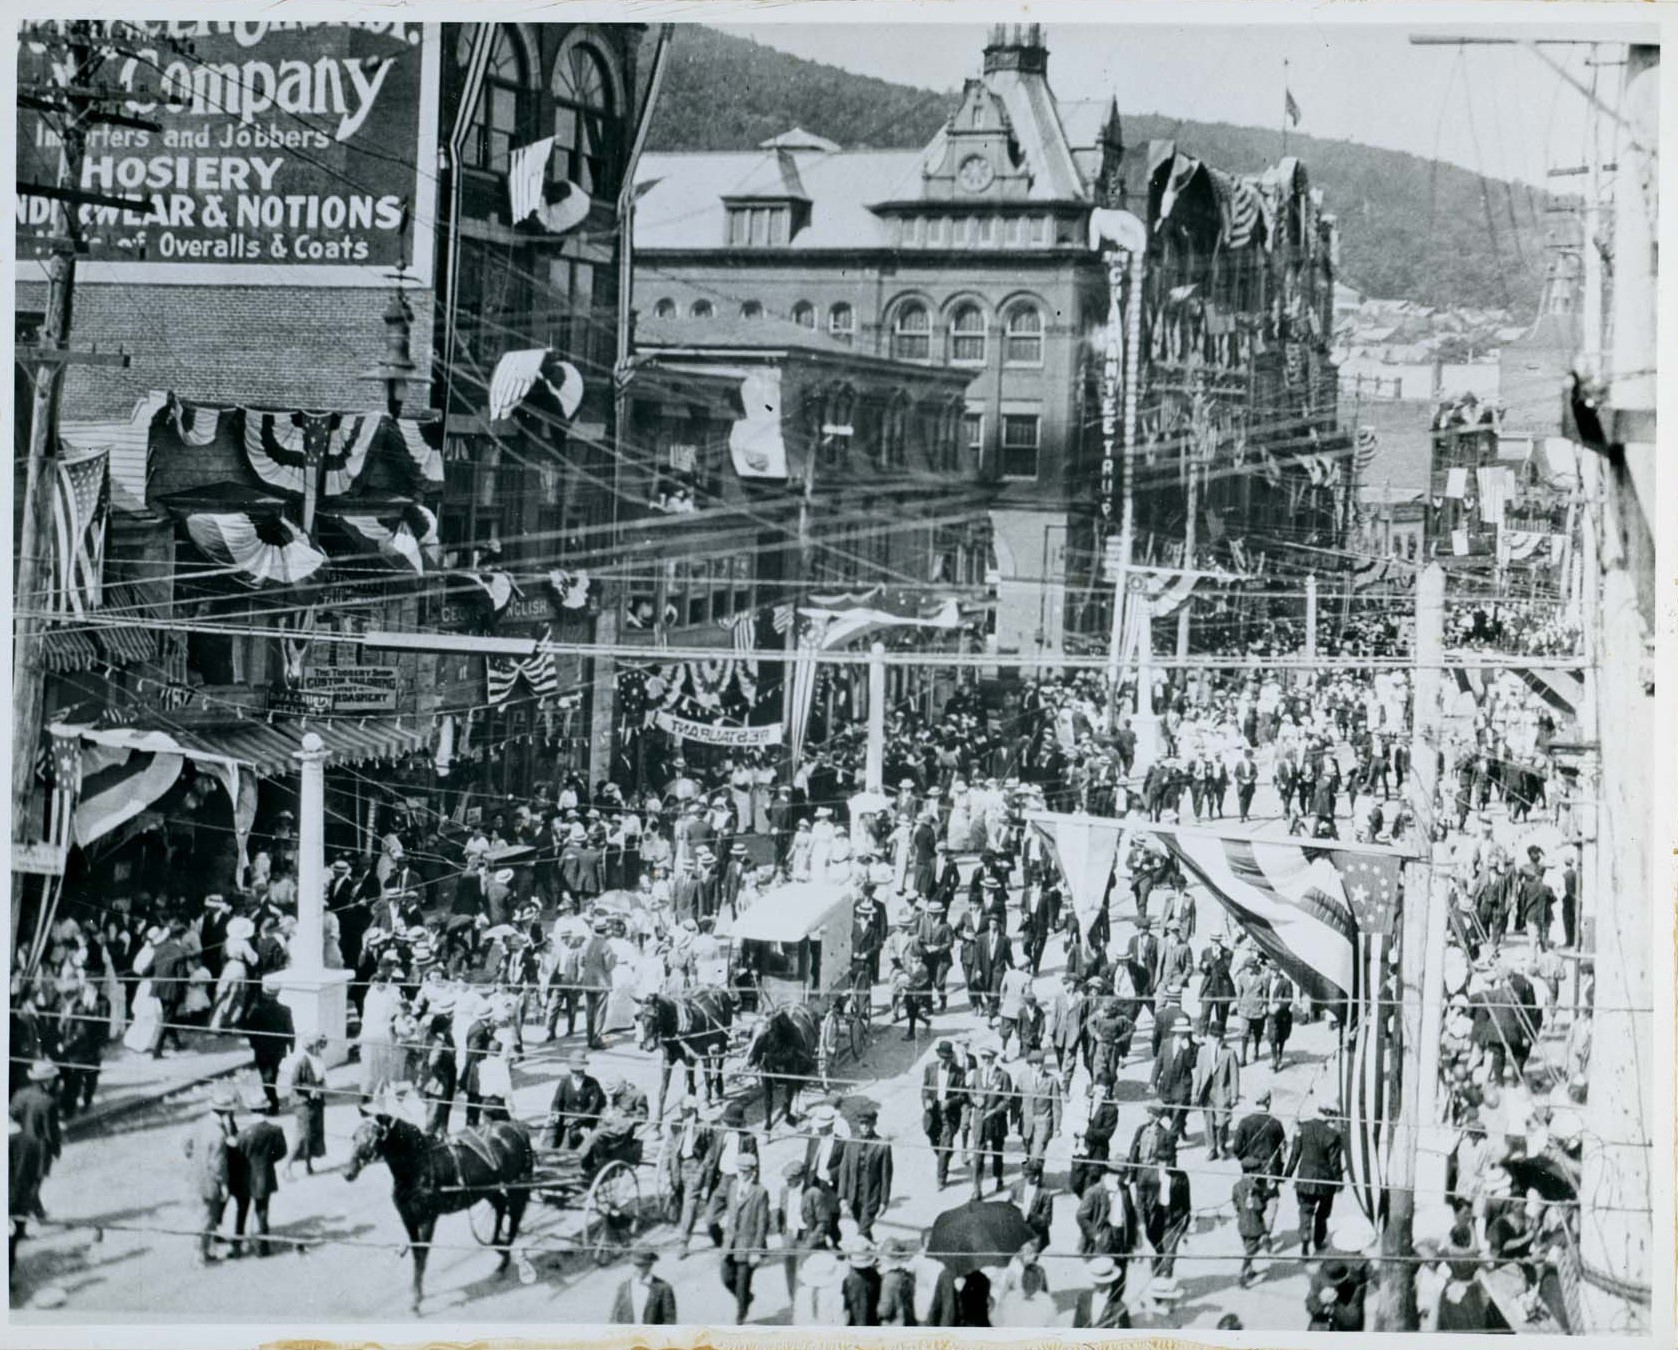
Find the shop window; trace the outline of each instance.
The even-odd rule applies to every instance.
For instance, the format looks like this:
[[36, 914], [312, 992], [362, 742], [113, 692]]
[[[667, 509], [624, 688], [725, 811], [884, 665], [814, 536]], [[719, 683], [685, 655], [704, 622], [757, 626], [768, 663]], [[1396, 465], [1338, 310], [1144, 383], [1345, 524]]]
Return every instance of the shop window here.
[[902, 360], [923, 361], [930, 359], [930, 345], [931, 329], [930, 316], [926, 306], [916, 301], [910, 301], [899, 307], [893, 327], [891, 353], [894, 358]]
[[848, 304], [840, 303], [831, 307], [828, 318], [828, 330], [831, 337], [847, 345], [852, 345], [855, 337], [855, 318], [854, 309]]
[[1009, 314], [1006, 327], [1005, 358], [1006, 364], [1020, 366], [1041, 366], [1043, 358], [1043, 321], [1041, 311], [1032, 305], [1020, 305]]
[[1035, 480], [1038, 475], [1038, 463], [1040, 444], [1040, 416], [1036, 414], [1021, 414], [1009, 413], [1003, 415], [1002, 432], [1002, 473], [1005, 478], [1027, 480]]
[[953, 365], [983, 365], [986, 358], [987, 336], [985, 316], [978, 306], [968, 303], [957, 308], [950, 321], [950, 358]]
[[608, 196], [616, 192], [617, 122], [613, 84], [606, 61], [600, 53], [588, 45], [579, 44], [561, 52], [554, 69], [551, 88], [554, 99], [555, 170], [592, 196]]

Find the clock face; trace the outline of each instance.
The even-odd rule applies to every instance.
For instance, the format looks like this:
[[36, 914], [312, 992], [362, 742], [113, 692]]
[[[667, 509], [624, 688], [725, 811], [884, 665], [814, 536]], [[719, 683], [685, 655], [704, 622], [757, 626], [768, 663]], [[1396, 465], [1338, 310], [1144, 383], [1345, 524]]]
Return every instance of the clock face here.
[[968, 191], [979, 192], [989, 186], [994, 176], [994, 171], [988, 159], [979, 155], [972, 155], [965, 159], [958, 168], [957, 179], [961, 186]]

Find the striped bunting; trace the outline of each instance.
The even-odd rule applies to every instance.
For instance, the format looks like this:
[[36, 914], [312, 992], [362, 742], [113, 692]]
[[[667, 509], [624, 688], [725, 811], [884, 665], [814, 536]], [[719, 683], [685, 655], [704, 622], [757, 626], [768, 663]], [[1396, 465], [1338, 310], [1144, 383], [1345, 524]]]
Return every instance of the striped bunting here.
[[91, 745], [84, 750], [80, 799], [74, 809], [73, 841], [84, 849], [150, 807], [177, 783], [185, 763], [186, 754]]
[[1378, 434], [1374, 428], [1361, 426], [1356, 429], [1354, 461], [1357, 472], [1361, 475], [1367, 472], [1375, 462], [1379, 448]]
[[309, 471], [323, 467], [322, 491], [328, 498], [349, 492], [361, 475], [375, 438], [385, 419], [379, 414], [302, 413], [288, 414], [246, 409], [244, 413], [244, 447], [251, 469], [269, 486], [297, 496], [304, 495]]
[[1452, 671], [1458, 690], [1463, 693], [1471, 695], [1477, 704], [1484, 701], [1486, 689], [1486, 682], [1484, 674], [1481, 670], [1457, 666]]
[[1585, 688], [1582, 672], [1548, 669], [1522, 669], [1513, 671], [1530, 690], [1538, 695], [1550, 708], [1567, 716], [1576, 716], [1584, 700]]
[[757, 649], [758, 619], [756, 612], [747, 610], [719, 620], [720, 625], [730, 631], [737, 659], [734, 663], [734, 677], [742, 695], [750, 702], [755, 702], [757, 696], [759, 668], [754, 654]]

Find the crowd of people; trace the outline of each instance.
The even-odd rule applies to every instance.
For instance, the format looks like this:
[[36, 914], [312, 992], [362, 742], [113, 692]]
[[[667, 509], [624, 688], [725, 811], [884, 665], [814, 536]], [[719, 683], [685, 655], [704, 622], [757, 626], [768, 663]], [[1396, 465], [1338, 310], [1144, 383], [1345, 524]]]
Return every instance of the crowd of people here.
[[[1308, 999], [1243, 930], [1214, 923], [1166, 852], [1143, 839], [1118, 864], [1100, 906], [1082, 913], [1025, 810], [1048, 809], [1163, 823], [1249, 820], [1262, 782], [1295, 835], [1402, 843], [1417, 828], [1407, 801], [1411, 683], [1402, 672], [1270, 671], [1256, 658], [1246, 666], [1159, 680], [1151, 693], [1159, 752], [1143, 765], [1132, 689], [1110, 723], [1104, 682], [1094, 673], [1028, 681], [1000, 715], [964, 687], [935, 720], [896, 713], [886, 735], [886, 793], [851, 820], [865, 752], [858, 733], [836, 735], [786, 777], [763, 757], [652, 760], [649, 789], [561, 780], [521, 800], [398, 825], [368, 855], [335, 857], [327, 883], [326, 965], [350, 970], [360, 1092], [436, 1134], [508, 1115], [527, 1039], [574, 1040], [541, 1132], [548, 1147], [582, 1147], [618, 1097], [591, 1075], [588, 1057], [648, 993], [727, 987], [749, 1011], [752, 976], [730, 959], [731, 921], [777, 884], [808, 879], [847, 885], [858, 900], [849, 979], [824, 1001], [822, 1044], [856, 998], [934, 1039], [921, 1075], [922, 1126], [940, 1187], [1011, 1202], [1031, 1232], [1005, 1270], [959, 1269], [933, 1241], [874, 1240], [874, 1222], [892, 1198], [894, 1145], [838, 1093], [804, 1108], [801, 1156], [765, 1177], [769, 1139], [747, 1128], [741, 1105], [679, 1100], [661, 1152], [682, 1254], [709, 1237], [742, 1322], [753, 1300], [753, 1274], [778, 1252], [798, 1321], [883, 1325], [1044, 1325], [1056, 1195], [1070, 1194], [1087, 1287], [1076, 1301], [1077, 1326], [1126, 1327], [1137, 1307], [1164, 1316], [1179, 1296], [1177, 1255], [1208, 1185], [1223, 1187], [1243, 1253], [1239, 1283], [1261, 1282], [1278, 1253], [1277, 1208], [1290, 1187], [1298, 1209], [1297, 1257], [1312, 1257], [1305, 1313], [1314, 1329], [1362, 1330], [1370, 1253], [1331, 1222], [1346, 1170], [1338, 1103], [1328, 1091], [1288, 1118], [1242, 1076], [1259, 1063], [1281, 1072], [1296, 1024], [1346, 1014]], [[1553, 1193], [1577, 1161], [1590, 988], [1562, 993], [1583, 909], [1576, 858], [1534, 847], [1519, 861], [1493, 838], [1493, 809], [1521, 822], [1549, 804], [1546, 729], [1527, 699], [1500, 688], [1443, 756], [1437, 834], [1458, 847], [1451, 906], [1451, 969], [1441, 1068], [1453, 1128], [1450, 1239], [1423, 1270], [1440, 1328], [1487, 1316], [1463, 1284], [1492, 1263], [1518, 1268], [1529, 1301], [1554, 1300], [1554, 1250], [1576, 1231], [1576, 1214]], [[60, 1123], [94, 1099], [101, 1056], [114, 1038], [159, 1057], [198, 1031], [248, 1037], [264, 1095], [255, 1104], [220, 1095], [191, 1157], [202, 1178], [209, 1260], [227, 1198], [265, 1234], [275, 1163], [313, 1164], [323, 1153], [324, 1043], [299, 1044], [269, 978], [287, 967], [296, 932], [294, 862], [278, 848], [236, 893], [207, 895], [194, 907], [167, 897], [115, 896], [97, 918], [66, 916], [13, 999], [14, 1241], [62, 1144]], [[615, 1321], [676, 1321], [675, 1293], [645, 1250], [612, 1305]], [[1390, 656], [1403, 641], [1394, 625], [1372, 619], [1348, 626], [1341, 649]], [[1146, 1081], [1146, 1117], [1120, 1133], [1125, 1076]], [[1562, 1019], [1566, 1048], [1537, 1053], [1543, 1028]], [[1072, 1152], [1064, 1179], [1044, 1167], [1057, 1142]], [[270, 1121], [291, 1098], [295, 1141]], [[947, 1030], [956, 992], [972, 1025]], [[1185, 1165], [1191, 1150], [1234, 1171]]]

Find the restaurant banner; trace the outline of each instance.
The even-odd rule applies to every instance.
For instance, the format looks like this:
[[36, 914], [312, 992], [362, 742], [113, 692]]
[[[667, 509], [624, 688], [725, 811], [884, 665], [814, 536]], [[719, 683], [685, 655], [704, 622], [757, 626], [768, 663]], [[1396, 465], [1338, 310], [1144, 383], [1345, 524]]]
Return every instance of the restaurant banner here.
[[[160, 125], [158, 130], [102, 125], [90, 129], [79, 189], [148, 203], [149, 211], [90, 204], [79, 207], [89, 247], [78, 279], [153, 284], [259, 281], [272, 286], [281, 272], [302, 285], [387, 285], [390, 268], [406, 261], [422, 286], [430, 286], [438, 109], [438, 25], [399, 20], [342, 23], [203, 20], [137, 23], [144, 34], [100, 71], [119, 93], [112, 110]], [[17, 121], [19, 183], [57, 184], [61, 147], [49, 117], [23, 107]], [[36, 24], [22, 34], [18, 75], [24, 87], [45, 87], [70, 79], [52, 24]], [[17, 238], [20, 273], [33, 280], [54, 232], [54, 202], [20, 194]]]
[[654, 724], [663, 731], [701, 744], [743, 748], [755, 748], [782, 744], [783, 728], [780, 724], [751, 726], [729, 726], [697, 722], [660, 711], [654, 715]]

